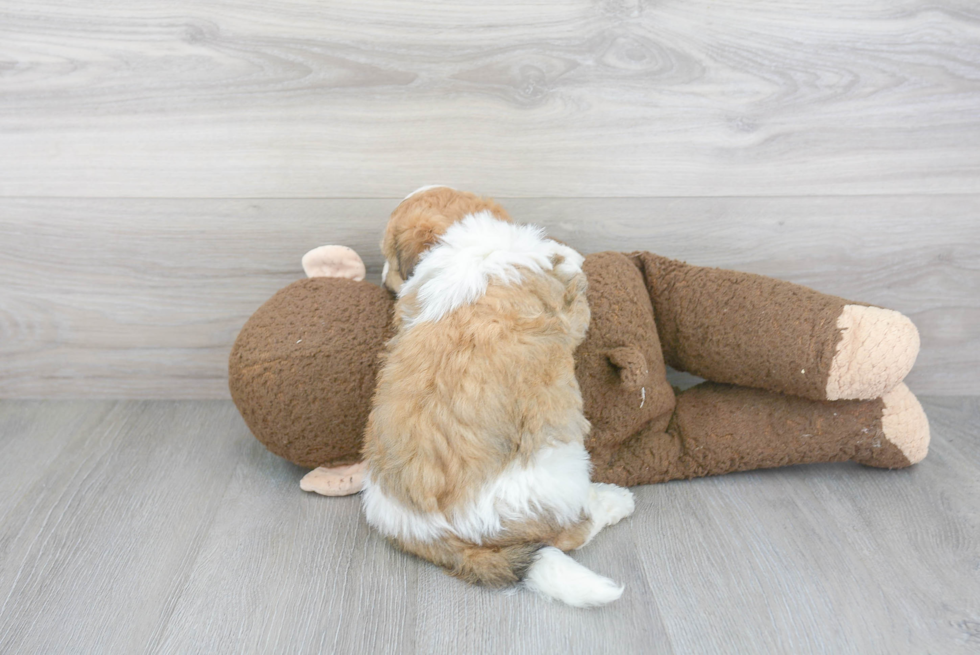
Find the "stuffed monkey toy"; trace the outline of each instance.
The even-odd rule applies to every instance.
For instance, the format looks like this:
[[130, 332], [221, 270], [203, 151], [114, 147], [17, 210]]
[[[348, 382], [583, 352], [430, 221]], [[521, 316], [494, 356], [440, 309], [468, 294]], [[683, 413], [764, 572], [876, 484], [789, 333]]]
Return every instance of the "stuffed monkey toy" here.
[[[802, 463], [852, 461], [878, 468], [904, 468], [923, 460], [928, 450], [929, 425], [921, 406], [903, 382], [920, 348], [916, 327], [901, 313], [829, 296], [795, 284], [756, 275], [690, 265], [645, 252], [588, 254], [584, 262], [592, 320], [585, 340], [576, 351], [576, 373], [592, 429], [586, 443], [594, 465], [593, 480], [628, 486]], [[230, 354], [229, 381], [232, 398], [252, 432], [270, 451], [312, 471], [301, 480], [301, 488], [331, 496], [359, 492], [364, 472], [360, 450], [384, 343], [392, 334], [393, 297], [387, 290], [364, 281], [364, 264], [352, 249], [328, 245], [307, 253], [302, 262], [309, 277], [285, 287], [259, 308], [242, 329]], [[666, 365], [708, 380], [678, 394], [667, 382]]]

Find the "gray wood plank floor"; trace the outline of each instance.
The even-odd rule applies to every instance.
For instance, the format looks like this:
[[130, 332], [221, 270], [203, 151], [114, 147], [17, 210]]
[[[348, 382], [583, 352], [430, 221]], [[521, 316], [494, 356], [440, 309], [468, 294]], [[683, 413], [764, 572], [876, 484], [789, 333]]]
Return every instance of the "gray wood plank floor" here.
[[366, 528], [356, 498], [330, 499], [302, 493], [297, 486], [303, 471], [267, 453], [250, 435], [229, 401], [0, 401], [0, 652], [7, 653], [579, 653], [977, 653], [980, 646], [980, 397], [943, 397], [924, 400], [934, 432], [931, 453], [924, 463], [905, 471], [879, 471], [846, 464], [797, 467], [637, 488], [636, 515], [605, 532], [576, 558], [628, 586], [622, 600], [601, 610], [583, 611], [548, 603], [522, 590], [510, 595], [468, 586], [394, 550]]

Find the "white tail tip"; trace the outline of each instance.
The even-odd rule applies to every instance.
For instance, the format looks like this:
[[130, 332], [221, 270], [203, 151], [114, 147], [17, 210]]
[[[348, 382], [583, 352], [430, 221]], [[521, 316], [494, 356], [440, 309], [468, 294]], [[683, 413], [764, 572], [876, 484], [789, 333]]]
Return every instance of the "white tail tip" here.
[[557, 548], [548, 546], [540, 550], [524, 581], [525, 586], [535, 592], [550, 599], [555, 599], [575, 607], [591, 607], [605, 605], [617, 599], [622, 595], [624, 588], [611, 580], [595, 573], [580, 564]]

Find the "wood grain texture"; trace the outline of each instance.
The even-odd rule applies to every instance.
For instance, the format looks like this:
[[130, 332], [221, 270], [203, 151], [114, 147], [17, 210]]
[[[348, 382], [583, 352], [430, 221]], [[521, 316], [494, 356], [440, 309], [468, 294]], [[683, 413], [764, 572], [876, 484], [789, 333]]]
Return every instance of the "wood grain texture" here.
[[[0, 652], [138, 652], [172, 612], [172, 606], [181, 591], [188, 566], [196, 559], [202, 538], [244, 446], [237, 412], [225, 403], [211, 405], [210, 412], [163, 402], [152, 404], [100, 402], [85, 407], [36, 403], [28, 406], [26, 426], [47, 421], [49, 412], [70, 426], [44, 436], [64, 446], [55, 459], [44, 458], [45, 466], [16, 468], [4, 458], [2, 479], [13, 479], [21, 492], [0, 522], [0, 541], [4, 549], [0, 574]], [[3, 436], [17, 447], [34, 445], [33, 427], [21, 431], [9, 418], [25, 408], [3, 404]], [[36, 597], [38, 604], [22, 602]]]
[[407, 3], [393, 0], [329, 3], [313, 0], [178, 2], [128, 0], [72, 6], [53, 0], [6, 0], [0, 10], [0, 196], [177, 197], [391, 197], [433, 181], [520, 197], [760, 196], [974, 193], [980, 174], [980, 8], [973, 0], [790, 1], [720, 2], [715, 0]]
[[[379, 280], [381, 262], [377, 244], [385, 219], [398, 200], [240, 200], [0, 199], [0, 397], [95, 397], [226, 398], [227, 356], [236, 334], [250, 314], [278, 289], [301, 277], [300, 258], [310, 248], [327, 243], [350, 245], [366, 258], [370, 280]], [[825, 292], [891, 307], [909, 314], [921, 330], [923, 348], [908, 383], [917, 394], [980, 394], [980, 196], [904, 196], [900, 197], [822, 198], [502, 199], [518, 220], [544, 225], [551, 234], [584, 251], [644, 249], [695, 263], [765, 274], [810, 286]]]
[[366, 527], [356, 498], [324, 498], [299, 491], [301, 470], [268, 453], [249, 434], [229, 401], [139, 402], [0, 401], [0, 652], [246, 653], [504, 653], [524, 654], [745, 652], [812, 653], [975, 653], [980, 645], [980, 452], [975, 426], [980, 422], [980, 398], [925, 398], [934, 431], [930, 455], [923, 463], [904, 471], [886, 471], [845, 464], [803, 466], [636, 488], [635, 516], [602, 533], [575, 559], [626, 584], [624, 597], [604, 609], [585, 611], [551, 603], [522, 590], [510, 595], [469, 586], [395, 550]]

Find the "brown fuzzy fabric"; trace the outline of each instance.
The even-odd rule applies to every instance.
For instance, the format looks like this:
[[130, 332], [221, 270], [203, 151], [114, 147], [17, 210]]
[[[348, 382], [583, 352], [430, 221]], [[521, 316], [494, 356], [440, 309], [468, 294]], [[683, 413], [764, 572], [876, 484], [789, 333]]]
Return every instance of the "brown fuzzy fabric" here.
[[899, 468], [911, 465], [900, 449], [886, 440], [881, 429], [882, 401], [814, 401], [755, 389], [705, 382], [678, 395], [676, 410], [666, 431], [658, 431], [648, 426], [606, 460], [595, 462], [594, 479], [626, 486], [804, 463], [851, 461], [882, 468]]
[[[583, 268], [589, 281], [588, 300], [593, 316], [585, 340], [576, 351], [576, 374], [592, 429], [586, 443], [594, 463], [596, 480], [631, 485], [798, 463], [853, 460], [876, 467], [896, 468], [910, 465], [902, 451], [885, 439], [881, 428], [882, 400], [821, 402], [837, 340], [836, 319], [845, 301], [785, 282], [742, 273], [694, 267], [647, 253], [624, 254], [607, 252], [587, 256]], [[392, 296], [373, 284], [334, 278], [317, 278], [296, 282], [277, 293], [247, 321], [230, 355], [229, 380], [232, 396], [251, 430], [271, 451], [303, 467], [337, 466], [358, 461], [384, 342], [391, 336]], [[665, 361], [673, 366], [726, 384], [704, 383], [676, 396], [666, 381]]]
[[383, 345], [391, 335], [392, 295], [371, 283], [335, 278], [313, 278], [297, 281], [278, 292], [253, 314], [241, 331], [232, 350], [229, 363], [229, 385], [234, 402], [254, 435], [272, 452], [302, 467], [335, 466], [359, 462], [362, 437], [369, 412]]
[[845, 305], [853, 303], [787, 282], [752, 274], [694, 266], [641, 251], [629, 255], [643, 273], [654, 306], [659, 334], [667, 364], [709, 380], [771, 390], [817, 400], [826, 400], [827, 382], [839, 335], [836, 323]]
[[587, 256], [582, 267], [589, 282], [587, 297], [592, 313], [591, 322], [585, 339], [575, 352], [576, 374], [582, 392], [586, 418], [592, 423], [592, 429], [586, 440], [586, 446], [594, 458], [606, 456], [647, 423], [662, 431], [667, 427], [675, 403], [673, 391], [667, 382], [665, 366], [651, 304], [642, 276], [630, 260], [620, 253], [604, 252]]

